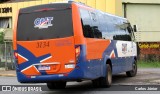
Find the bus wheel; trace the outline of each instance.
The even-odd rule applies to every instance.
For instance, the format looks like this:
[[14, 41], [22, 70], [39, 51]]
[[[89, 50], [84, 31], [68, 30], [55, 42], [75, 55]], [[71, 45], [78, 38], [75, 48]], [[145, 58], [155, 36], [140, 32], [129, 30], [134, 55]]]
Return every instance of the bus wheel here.
[[132, 66], [132, 70], [131, 71], [127, 71], [126, 74], [128, 77], [132, 77], [136, 76], [137, 72], [137, 64], [136, 60], [135, 60]]
[[64, 89], [66, 86], [66, 82], [53, 82], [51, 83], [47, 83], [47, 87], [50, 89]]
[[112, 82], [112, 70], [110, 65], [108, 64], [107, 63], [106, 76], [107, 77], [104, 77], [100, 78], [100, 82], [102, 87], [106, 87], [109, 88], [111, 86]]

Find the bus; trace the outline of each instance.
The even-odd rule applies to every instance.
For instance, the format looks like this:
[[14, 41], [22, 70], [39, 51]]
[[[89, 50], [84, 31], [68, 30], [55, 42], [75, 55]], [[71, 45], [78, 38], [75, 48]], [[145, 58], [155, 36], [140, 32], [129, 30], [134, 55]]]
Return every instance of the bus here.
[[137, 51], [136, 44], [134, 41], [134, 32], [131, 25], [127, 19], [120, 17], [107, 13], [101, 11], [90, 7], [84, 4], [72, 1], [73, 2], [61, 3], [53, 3], [41, 5], [34, 6], [20, 9], [18, 14], [14, 31], [14, 37], [13, 42], [15, 61], [16, 68], [17, 78], [20, 83], [47, 83], [48, 89], [54, 89], [65, 88], [67, 82], [74, 81], [78, 81], [91, 80], [94, 87], [110, 87], [112, 83], [112, 76], [119, 73], [126, 72], [127, 76], [132, 77], [136, 75], [137, 71]]

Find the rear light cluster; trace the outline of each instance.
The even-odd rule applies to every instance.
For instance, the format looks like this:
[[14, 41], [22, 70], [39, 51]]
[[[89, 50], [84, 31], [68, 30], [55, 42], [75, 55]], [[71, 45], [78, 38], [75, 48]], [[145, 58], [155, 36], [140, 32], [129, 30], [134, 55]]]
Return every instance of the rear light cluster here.
[[39, 11], [44, 11], [55, 10], [55, 8], [41, 8], [43, 9], [36, 10], [34, 11], [41, 12]]
[[76, 60], [76, 61], [78, 64], [78, 60], [80, 55], [81, 50], [79, 45], [78, 47], [75, 48]]
[[76, 57], [79, 57], [80, 53], [80, 46], [75, 49], [76, 55]]
[[[75, 52], [76, 60], [77, 63], [80, 55], [80, 50], [81, 52], [80, 47], [81, 46], [79, 46], [75, 48]], [[66, 69], [71, 68], [75, 68], [76, 66], [74, 62], [75, 62], [75, 61], [69, 61], [69, 64], [65, 64], [65, 67]]]
[[14, 52], [14, 55], [15, 59], [18, 59], [18, 53], [16, 52]]

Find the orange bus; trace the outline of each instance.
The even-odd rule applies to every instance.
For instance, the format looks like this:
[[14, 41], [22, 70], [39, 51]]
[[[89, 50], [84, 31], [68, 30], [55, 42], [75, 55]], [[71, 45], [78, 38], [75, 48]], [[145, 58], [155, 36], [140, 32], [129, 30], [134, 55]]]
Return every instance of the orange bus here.
[[17, 23], [14, 30], [14, 39], [13, 41], [14, 51], [16, 70], [18, 81], [22, 83], [47, 83], [48, 89], [61, 88], [65, 88], [68, 81], [75, 81], [92, 80], [94, 86], [99, 87], [110, 87], [112, 82], [112, 75], [123, 72], [126, 72], [127, 76], [131, 77], [136, 75], [137, 71], [137, 65], [136, 61], [137, 51], [136, 44], [137, 43], [133, 42], [134, 38], [134, 34], [131, 26], [127, 19], [109, 14], [92, 8], [83, 4], [75, 2], [70, 2], [66, 3], [54, 3], [35, 6], [20, 9], [17, 18]]

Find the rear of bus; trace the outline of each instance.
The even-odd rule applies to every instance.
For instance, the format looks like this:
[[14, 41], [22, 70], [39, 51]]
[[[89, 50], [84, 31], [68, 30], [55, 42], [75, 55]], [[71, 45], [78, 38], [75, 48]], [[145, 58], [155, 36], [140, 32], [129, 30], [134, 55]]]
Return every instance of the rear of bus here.
[[[47, 82], [62, 81], [77, 80], [83, 78], [83, 74], [82, 73], [77, 65], [77, 58], [79, 57], [80, 53], [80, 46], [75, 44], [76, 35], [75, 28], [73, 24], [73, 23], [76, 24], [76, 19], [77, 18], [73, 17], [73, 12], [77, 12], [75, 11], [77, 10], [72, 8], [76, 6], [75, 5], [71, 3], [63, 3], [59, 4], [49, 4], [36, 6], [22, 9], [20, 9], [17, 22], [17, 25], [14, 32], [14, 50], [17, 75], [18, 81], [22, 83], [34, 82], [38, 83]], [[74, 13], [75, 17], [78, 14]]]

